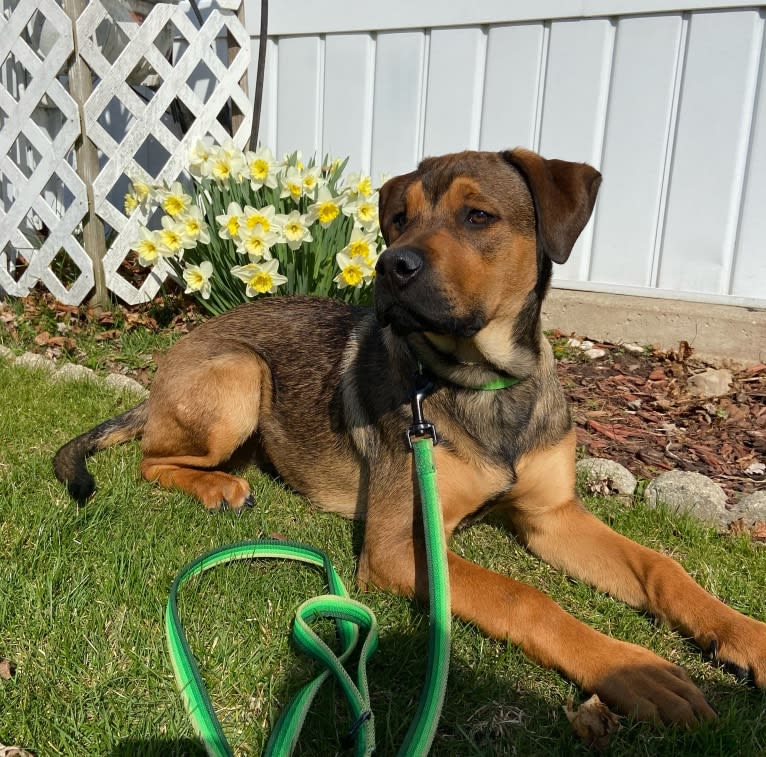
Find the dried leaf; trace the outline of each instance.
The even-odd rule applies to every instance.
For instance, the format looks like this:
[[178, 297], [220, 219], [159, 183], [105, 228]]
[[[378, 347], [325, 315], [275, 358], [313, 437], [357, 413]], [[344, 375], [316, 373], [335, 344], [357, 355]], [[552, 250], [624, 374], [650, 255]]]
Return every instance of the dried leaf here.
[[577, 708], [573, 708], [573, 702], [570, 697], [563, 709], [573, 729], [579, 738], [590, 747], [602, 750], [608, 747], [613, 732], [619, 728], [619, 719], [595, 694]]
[[766, 542], [766, 522], [758, 521], [751, 527], [750, 531], [752, 538], [758, 541]]
[[16, 670], [15, 664], [11, 661], [5, 658], [0, 657], [0, 679], [8, 680], [12, 678], [15, 674]]
[[34, 343], [40, 346], [43, 346], [48, 344], [51, 338], [51, 334], [47, 331], [43, 331], [39, 333], [34, 337]]
[[666, 377], [664, 369], [660, 368], [655, 368], [650, 372], [648, 376], [648, 380], [655, 381], [659, 381], [665, 379]]

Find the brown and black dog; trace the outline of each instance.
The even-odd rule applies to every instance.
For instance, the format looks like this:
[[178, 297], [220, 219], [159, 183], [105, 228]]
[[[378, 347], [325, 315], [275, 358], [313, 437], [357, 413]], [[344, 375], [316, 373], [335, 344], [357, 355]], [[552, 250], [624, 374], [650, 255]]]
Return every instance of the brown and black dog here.
[[[654, 615], [690, 637], [717, 660], [750, 675], [758, 686], [766, 687], [766, 624], [737, 613], [701, 589], [679, 564], [612, 531], [583, 508], [575, 494], [575, 434], [539, 318], [554, 262], [563, 264], [591, 214], [602, 177], [591, 166], [544, 158], [522, 149], [500, 153], [469, 152], [424, 160], [415, 172], [389, 180], [380, 192], [381, 227], [388, 246], [377, 264], [375, 312], [319, 298], [271, 298], [243, 306], [205, 323], [178, 342], [161, 362], [147, 401], [66, 444], [55, 456], [55, 471], [74, 497], [84, 501], [95, 489], [84, 458], [98, 449], [142, 435], [142, 476], [196, 495], [209, 509], [252, 505], [248, 482], [223, 470], [238, 450], [251, 447], [291, 486], [321, 508], [366, 521], [358, 581], [408, 594], [427, 595], [418, 496], [404, 431], [411, 424], [410, 401], [419, 366], [433, 379], [434, 390], [424, 401], [425, 416], [437, 429], [436, 463], [447, 538], [462, 523], [493, 510], [528, 549], [560, 569]], [[492, 636], [510, 640], [543, 665], [554, 668], [621, 711], [640, 718], [689, 725], [715, 715], [684, 671], [645, 649], [606, 636], [581, 623], [536, 589], [449, 553], [453, 611]], [[513, 375], [516, 385], [490, 392], [480, 387]]]

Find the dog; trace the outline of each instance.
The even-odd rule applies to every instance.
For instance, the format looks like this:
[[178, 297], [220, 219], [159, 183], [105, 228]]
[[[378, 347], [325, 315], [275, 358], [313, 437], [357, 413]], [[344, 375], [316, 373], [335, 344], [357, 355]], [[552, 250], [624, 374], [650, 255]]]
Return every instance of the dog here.
[[[500, 152], [466, 152], [423, 160], [415, 171], [389, 180], [380, 190], [380, 223], [387, 246], [376, 265], [374, 310], [319, 298], [269, 298], [246, 304], [206, 322], [177, 342], [160, 362], [148, 400], [65, 444], [54, 457], [55, 473], [76, 500], [84, 502], [95, 489], [84, 459], [97, 450], [141, 436], [143, 478], [193, 494], [210, 510], [252, 505], [249, 483], [230, 472], [230, 464], [243, 450], [321, 508], [364, 521], [364, 538], [358, 564], [358, 583], [427, 599], [428, 594], [419, 497], [405, 437], [414, 387], [427, 378], [434, 388], [423, 402], [424, 415], [436, 428], [435, 462], [447, 539], [457, 527], [492, 511], [527, 549], [559, 569], [661, 619], [695, 641], [715, 659], [766, 687], [766, 624], [734, 611], [698, 586], [678, 563], [614, 532], [585, 509], [575, 495], [575, 432], [539, 316], [554, 264], [564, 264], [592, 212], [601, 180], [599, 172], [587, 164], [547, 159], [523, 149]], [[542, 665], [555, 669], [618, 711], [645, 720], [690, 726], [716, 715], [684, 670], [641, 647], [608, 637], [577, 620], [537, 589], [448, 553], [453, 612], [494, 637], [509, 640]]]

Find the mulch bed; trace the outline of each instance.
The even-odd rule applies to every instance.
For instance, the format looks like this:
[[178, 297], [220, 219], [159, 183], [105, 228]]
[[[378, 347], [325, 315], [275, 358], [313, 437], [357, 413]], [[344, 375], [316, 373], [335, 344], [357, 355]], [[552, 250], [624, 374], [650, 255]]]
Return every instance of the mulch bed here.
[[[757, 472], [766, 461], [766, 364], [744, 367], [727, 366], [732, 373], [732, 385], [724, 396], [708, 399], [692, 395], [687, 386], [688, 378], [709, 366], [695, 358], [689, 345], [683, 341], [675, 351], [650, 350], [637, 354], [610, 343], [594, 344], [608, 352], [604, 358], [589, 360], [576, 349], [567, 349], [558, 362], [559, 375], [572, 407], [579, 447], [591, 456], [610, 458], [622, 464], [639, 478], [650, 479], [667, 470], [675, 469], [702, 473], [721, 485], [733, 501], [746, 494], [766, 488], [766, 473]], [[566, 342], [564, 335], [557, 331], [554, 335], [558, 353]]]

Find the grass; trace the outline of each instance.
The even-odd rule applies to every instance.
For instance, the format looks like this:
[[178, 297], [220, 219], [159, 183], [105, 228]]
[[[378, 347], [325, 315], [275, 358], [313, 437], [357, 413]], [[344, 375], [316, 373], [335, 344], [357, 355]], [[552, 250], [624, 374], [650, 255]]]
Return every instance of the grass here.
[[[227, 513], [210, 516], [190, 497], [151, 486], [138, 478], [139, 447], [134, 443], [100, 453], [89, 463], [100, 488], [86, 507], [77, 507], [51, 475], [50, 456], [65, 440], [133, 404], [130, 397], [91, 383], [54, 384], [47, 375], [0, 362], [0, 606], [0, 654], [18, 664], [15, 678], [0, 682], [0, 743], [24, 746], [40, 755], [202, 755], [177, 693], [164, 644], [163, 612], [169, 586], [178, 568], [202, 552], [233, 541], [276, 533], [325, 548], [354, 596], [373, 607], [381, 626], [381, 644], [369, 670], [380, 755], [394, 754], [413, 716], [424, 674], [427, 624], [424, 609], [406, 599], [381, 592], [360, 593], [354, 587], [355, 554], [362, 538], [359, 525], [320, 512], [256, 470], [247, 471], [258, 505], [240, 517]], [[213, 571], [192, 582], [182, 593], [180, 607], [192, 648], [196, 653], [226, 732], [239, 755], [260, 754], [271, 725], [293, 692], [311, 675], [312, 666], [293, 653], [286, 637], [292, 611], [305, 597], [322, 590], [322, 577], [308, 569], [273, 563], [246, 563]], [[532, 557], [493, 524], [481, 524], [457, 534], [452, 547], [465, 556], [540, 587], [580, 619], [608, 633], [644, 645], [685, 667], [719, 713], [718, 721], [690, 732], [625, 722], [612, 739], [609, 755], [756, 755], [766, 753], [766, 696], [705, 662], [693, 644], [624, 605], [571, 580]], [[578, 690], [554, 672], [538, 667], [512, 646], [486, 638], [468, 624], [456, 622], [447, 698], [433, 755], [577, 755], [589, 751], [577, 741], [561, 709], [567, 697], [582, 698]], [[766, 551], [741, 538], [723, 537], [689, 519], [597, 498], [587, 504], [616, 529], [652, 547], [672, 554], [707, 588], [747, 614], [766, 619]], [[308, 719], [300, 754], [334, 755], [349, 718], [330, 688], [322, 693]]]

